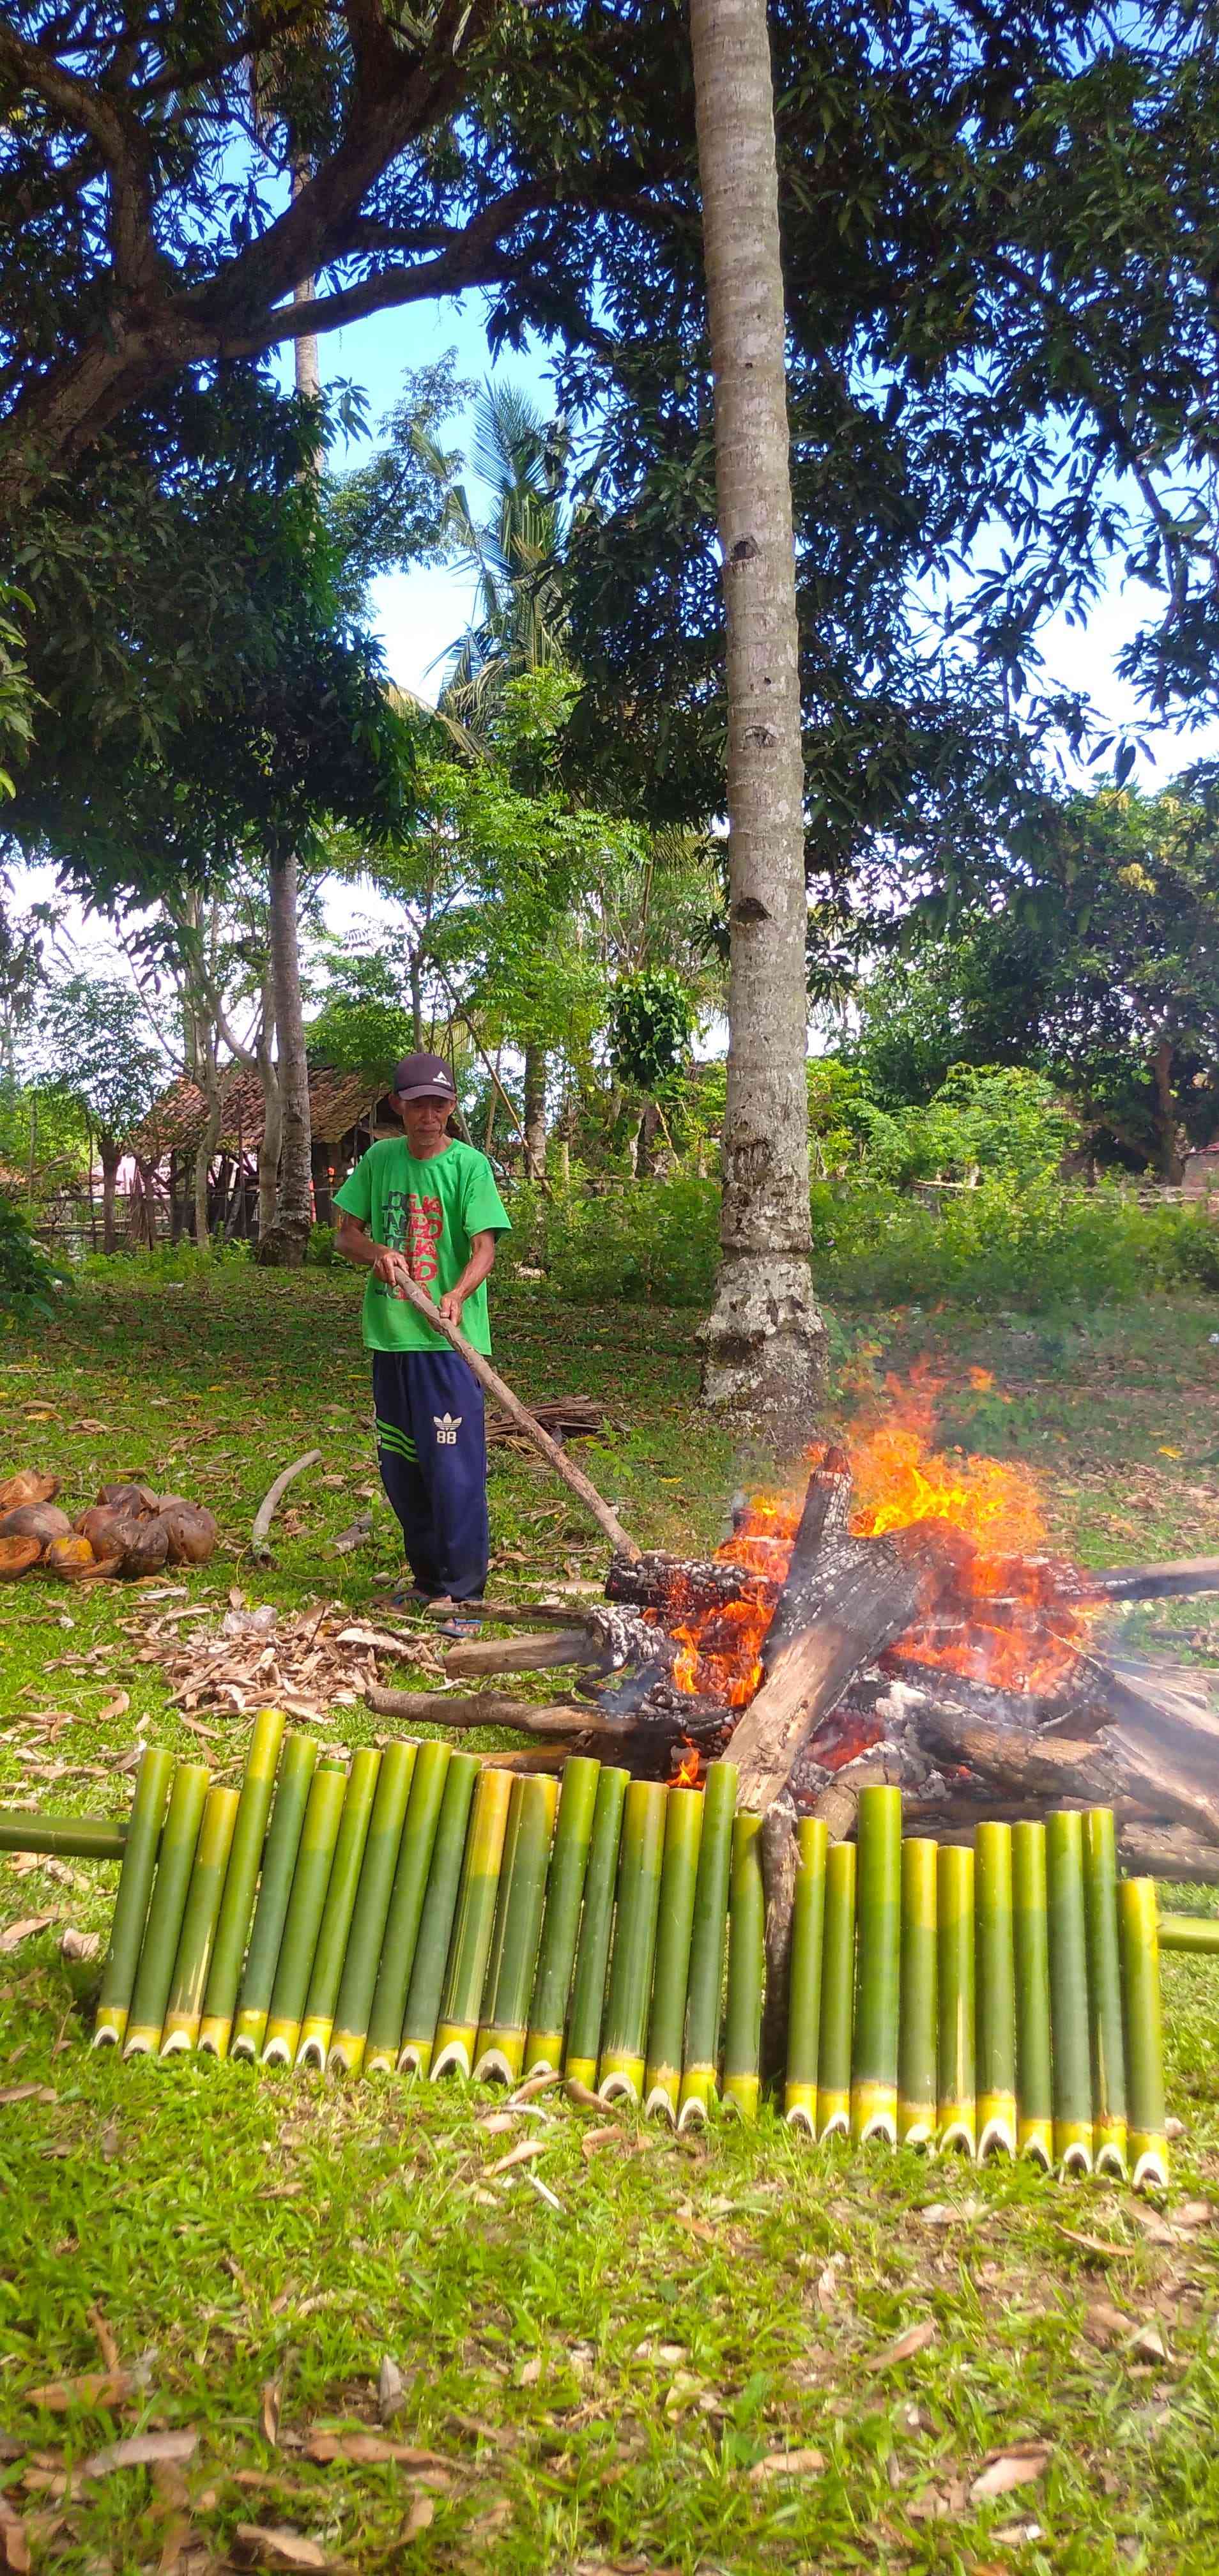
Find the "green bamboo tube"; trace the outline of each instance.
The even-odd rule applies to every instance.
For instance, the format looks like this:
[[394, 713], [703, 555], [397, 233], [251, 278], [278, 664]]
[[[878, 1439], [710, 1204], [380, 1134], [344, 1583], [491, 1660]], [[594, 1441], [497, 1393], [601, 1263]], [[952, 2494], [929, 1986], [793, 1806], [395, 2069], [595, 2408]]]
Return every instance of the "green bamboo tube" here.
[[327, 2063], [332, 2072], [358, 2074], [363, 2060], [368, 2023], [407, 1809], [417, 1749], [414, 1743], [395, 1741], [384, 1748], [369, 1826], [357, 1898], [350, 1925]]
[[1192, 1916], [1164, 1913], [1161, 1909], [1158, 1920], [1159, 1952], [1208, 1957], [1219, 1955], [1219, 1917]]
[[805, 1816], [797, 1825], [798, 1858], [793, 1901], [789, 1973], [787, 2062], [785, 2073], [784, 2114], [786, 2121], [815, 2139], [816, 2131], [826, 1864], [829, 1831], [823, 1819]]
[[938, 2122], [938, 1960], [937, 1847], [933, 1840], [911, 1836], [902, 1843], [901, 1991], [900, 1995], [897, 2135], [900, 2144], [928, 2147], [934, 2143]]
[[854, 1844], [830, 1843], [826, 1865], [818, 2071], [817, 2126], [819, 2138], [849, 2134], [851, 2057], [854, 1992], [856, 1858]]
[[205, 1765], [179, 1763], [174, 1774], [167, 1817], [161, 1834], [159, 1863], [143, 1937], [124, 2045], [124, 2056], [155, 2054], [159, 2046], [210, 1775]]
[[262, 2047], [306, 1810], [317, 1759], [317, 1743], [301, 1733], [288, 1735], [279, 1764], [271, 1821], [264, 1851], [260, 1886], [230, 2041], [230, 2054], [237, 2059], [255, 2059]]
[[1013, 1824], [1013, 1895], [1017, 2052], [1017, 2139], [1020, 2154], [1050, 2170], [1053, 2162], [1053, 2096], [1045, 1826], [1040, 1820]]
[[418, 1927], [400, 2037], [399, 2069], [426, 2075], [430, 2067], [458, 1899], [471, 1807], [482, 1768], [476, 1756], [455, 1752], [449, 1757], [423, 1904]]
[[545, 1907], [523, 2064], [526, 2074], [558, 2070], [562, 2063], [563, 2040], [592, 1835], [600, 1764], [590, 1757], [571, 1756], [564, 1766], [545, 1900]]
[[269, 1708], [258, 1713], [252, 1729], [213, 1948], [198, 2042], [199, 2051], [223, 2059], [228, 2053], [244, 1955], [285, 1727], [283, 1713]]
[[565, 2075], [592, 2089], [596, 2081], [621, 1833], [629, 1774], [621, 1768], [603, 1767], [597, 1786], [593, 1825], [573, 1979], [564, 2058]]
[[418, 1747], [377, 1970], [363, 2056], [364, 2073], [392, 2072], [398, 2063], [407, 1993], [410, 1981], [450, 1761], [450, 1746], [431, 1740]]
[[184, 1916], [162, 2030], [160, 2052], [162, 2057], [188, 2052], [196, 2045], [217, 1923], [240, 1799], [237, 1789], [213, 1785], [205, 1801]]
[[514, 1783], [515, 1824], [510, 1859], [506, 1836], [496, 1916], [486, 1975], [483, 2016], [476, 2039], [474, 2073], [477, 2080], [516, 2083], [523, 2071], [528, 2014], [538, 1953], [558, 1795], [558, 1782], [546, 1776], [521, 1776]]
[[975, 1838], [976, 1951], [976, 2110], [979, 2159], [1000, 2151], [1014, 2157], [1017, 2152], [1016, 2029], [1012, 1848], [1010, 1825], [989, 1821], [978, 1824]]
[[1046, 1851], [1054, 2113], [1054, 2153], [1062, 2172], [1093, 2170], [1093, 2117], [1082, 1818], [1078, 1812], [1054, 1811], [1046, 1818]]
[[261, 2057], [263, 2065], [294, 2064], [347, 1791], [346, 1767], [323, 1761], [316, 1770], [309, 1793], [272, 1992]]
[[449, 2072], [471, 2075], [510, 1817], [515, 1845], [521, 1778], [489, 1766], [481, 1770], [474, 1797], [445, 1984], [430, 2070], [432, 2082]]
[[1128, 2152], [1134, 2188], [1167, 2187], [1169, 2166], [1165, 2119], [1156, 1884], [1151, 1878], [1120, 1880], [1117, 1891], [1123, 1981], [1125, 2060], [1127, 2086]]
[[124, 1843], [121, 1872], [104, 1965], [93, 2039], [93, 2046], [121, 2045], [126, 2035], [129, 2007], [136, 1976], [156, 1866], [157, 1850], [175, 1765], [171, 1753], [151, 1746], [142, 1753], [137, 1773], [129, 1823]]
[[692, 1789], [672, 1788], [668, 1794], [658, 1922], [644, 2086], [644, 2109], [676, 2119], [681, 2085], [683, 2041], [704, 1794]]
[[942, 1846], [937, 1857], [938, 2042], [938, 2141], [941, 2151], [956, 2147], [972, 2157], [976, 2154], [975, 1990], [975, 1867], [973, 1851], [966, 1847]]
[[[15, 1810], [0, 1810], [0, 1854], [13, 1853], [122, 1862], [126, 1859], [130, 1820], [48, 1815]], [[107, 2045], [114, 2040], [113, 2031], [102, 2035]]]
[[1117, 1867], [1115, 1826], [1112, 1810], [1101, 1808], [1084, 1811], [1083, 1844], [1095, 2171], [1121, 2180], [1126, 2174], [1127, 2132], [1121, 1965], [1117, 1915]]
[[633, 1780], [626, 1793], [618, 1871], [614, 1934], [598, 2068], [598, 2089], [604, 2102], [622, 2098], [638, 2103], [645, 2079], [645, 2051], [657, 1929], [668, 1791], [662, 1783]]
[[893, 2146], [897, 2137], [901, 1909], [901, 1793], [897, 1787], [874, 1785], [860, 1789], [857, 1805], [857, 1960], [852, 2060], [851, 2133], [858, 2144], [878, 2137]]
[[381, 1761], [380, 1751], [369, 1747], [356, 1748], [350, 1759], [344, 1803], [319, 1930], [295, 2060], [297, 2067], [325, 2068], [351, 1924], [355, 1908]]
[[765, 1954], [765, 1904], [761, 1856], [761, 1818], [751, 1813], [738, 1813], [734, 1820], [730, 1893], [728, 1967], [724, 2038], [723, 2104], [745, 2120], [756, 2118], [760, 2091], [760, 2056]]
[[703, 1811], [691, 1943], [678, 2122], [679, 2130], [705, 2120], [715, 2095], [723, 1992], [731, 1866], [732, 1836], [738, 1780], [737, 1765], [718, 1759], [708, 1767], [703, 1794]]

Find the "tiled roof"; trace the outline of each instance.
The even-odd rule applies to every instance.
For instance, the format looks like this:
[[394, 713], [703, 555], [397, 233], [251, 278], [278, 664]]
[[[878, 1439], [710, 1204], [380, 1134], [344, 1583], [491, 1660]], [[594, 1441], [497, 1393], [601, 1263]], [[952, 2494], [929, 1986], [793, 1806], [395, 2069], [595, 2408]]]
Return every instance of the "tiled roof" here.
[[[207, 1123], [207, 1103], [200, 1088], [183, 1078], [162, 1093], [128, 1140], [132, 1150], [145, 1160], [155, 1161], [172, 1151], [194, 1150]], [[316, 1141], [334, 1144], [353, 1126], [372, 1121], [381, 1097], [364, 1075], [339, 1073], [327, 1066], [310, 1067], [311, 1126]], [[262, 1090], [256, 1074], [233, 1065], [222, 1075], [223, 1121], [217, 1152], [258, 1151], [264, 1123]]]

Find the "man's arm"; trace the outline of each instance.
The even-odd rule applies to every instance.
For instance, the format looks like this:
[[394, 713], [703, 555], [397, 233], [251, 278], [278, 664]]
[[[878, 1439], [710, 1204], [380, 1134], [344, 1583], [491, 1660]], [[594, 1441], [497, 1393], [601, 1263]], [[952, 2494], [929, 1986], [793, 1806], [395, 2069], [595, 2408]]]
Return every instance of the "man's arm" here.
[[412, 1277], [408, 1260], [402, 1252], [375, 1243], [364, 1222], [341, 1210], [335, 1248], [341, 1256], [359, 1266], [369, 1267], [387, 1287], [396, 1288]]
[[438, 1309], [440, 1316], [460, 1329], [464, 1302], [489, 1276], [495, 1264], [497, 1237], [493, 1230], [478, 1231], [472, 1236], [470, 1257], [456, 1284], [440, 1298]]

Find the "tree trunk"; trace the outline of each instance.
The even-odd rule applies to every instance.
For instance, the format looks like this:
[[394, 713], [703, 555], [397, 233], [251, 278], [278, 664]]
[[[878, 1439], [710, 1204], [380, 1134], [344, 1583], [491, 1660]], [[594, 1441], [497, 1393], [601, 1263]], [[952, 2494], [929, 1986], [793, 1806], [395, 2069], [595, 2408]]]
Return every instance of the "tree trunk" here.
[[1180, 1124], [1171, 1079], [1174, 1041], [1166, 1036], [1159, 1040], [1152, 1063], [1152, 1074], [1154, 1088], [1157, 1172], [1166, 1184], [1179, 1185], [1184, 1177], [1184, 1162]]
[[121, 1147], [115, 1139], [103, 1133], [98, 1137], [98, 1147], [102, 1165], [103, 1182], [102, 1203], [103, 1229], [103, 1253], [113, 1255], [117, 1249], [116, 1214], [115, 1208], [117, 1173], [121, 1157]]
[[311, 1122], [298, 941], [298, 869], [295, 854], [270, 861], [270, 945], [278, 1050], [278, 1079], [281, 1119], [278, 1192], [273, 1223], [259, 1235], [258, 1259], [274, 1266], [298, 1267], [303, 1263], [312, 1223]]
[[524, 1050], [524, 1123], [525, 1175], [527, 1179], [540, 1179], [545, 1175], [547, 1138], [546, 1119], [546, 1093], [547, 1059], [545, 1050], [536, 1044], [528, 1044]]
[[783, 1446], [804, 1432], [825, 1378], [825, 1335], [811, 1281], [806, 1081], [807, 1023], [803, 763], [772, 88], [765, 0], [691, 0], [691, 36], [715, 411], [717, 498], [726, 610], [730, 909], [729, 1041], [720, 1268], [713, 1311], [702, 1331], [704, 1402], [741, 1408], [768, 1425]]
[[271, 1232], [275, 1219], [282, 1132], [282, 1103], [280, 1075], [272, 1050], [275, 1033], [274, 999], [268, 972], [264, 992], [260, 1031], [257, 1048], [257, 1066], [263, 1101], [263, 1129], [258, 1150], [258, 1238], [260, 1242]]
[[412, 1042], [413, 1051], [417, 1053], [423, 1049], [423, 1004], [421, 955], [418, 947], [412, 947], [409, 959], [409, 977], [411, 998]]

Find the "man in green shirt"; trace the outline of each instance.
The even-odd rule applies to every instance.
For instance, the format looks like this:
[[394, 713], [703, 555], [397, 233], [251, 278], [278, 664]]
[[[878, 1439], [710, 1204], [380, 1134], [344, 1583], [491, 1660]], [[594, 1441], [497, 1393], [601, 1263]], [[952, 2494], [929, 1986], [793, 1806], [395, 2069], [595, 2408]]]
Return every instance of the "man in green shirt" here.
[[339, 1253], [369, 1271], [363, 1302], [363, 1339], [372, 1354], [374, 1409], [381, 1481], [400, 1524], [418, 1599], [475, 1599], [485, 1589], [489, 1552], [483, 1393], [467, 1364], [402, 1295], [399, 1282], [408, 1278], [431, 1294], [439, 1313], [461, 1328], [476, 1350], [490, 1353], [486, 1282], [494, 1263], [497, 1239], [510, 1226], [487, 1157], [448, 1134], [456, 1091], [450, 1068], [437, 1056], [419, 1053], [400, 1061], [393, 1092], [405, 1135], [373, 1144], [336, 1193]]

